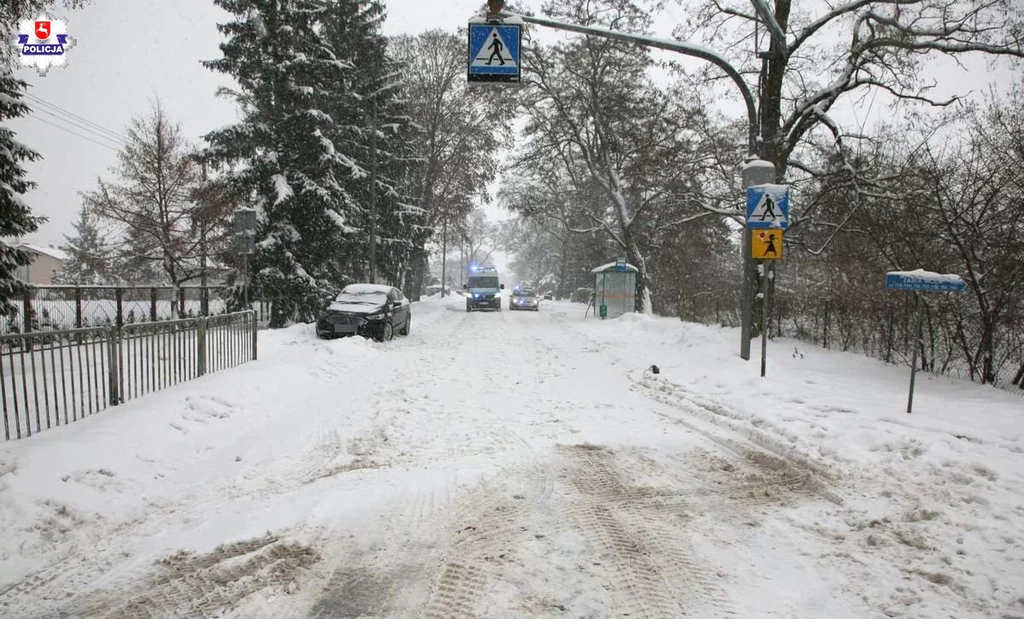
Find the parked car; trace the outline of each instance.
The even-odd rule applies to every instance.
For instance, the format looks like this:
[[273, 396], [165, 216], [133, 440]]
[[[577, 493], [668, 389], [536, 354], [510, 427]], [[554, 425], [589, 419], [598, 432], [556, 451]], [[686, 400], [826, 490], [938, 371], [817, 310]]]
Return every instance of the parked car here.
[[316, 332], [319, 338], [330, 338], [356, 335], [381, 341], [390, 341], [396, 332], [402, 335], [409, 335], [411, 323], [411, 310], [410, 303], [398, 289], [390, 286], [371, 284], [352, 284], [347, 286], [333, 299], [328, 299], [319, 314], [316, 326]]
[[535, 290], [527, 288], [517, 288], [512, 293], [509, 304], [509, 310], [526, 310], [539, 311], [539, 297]]

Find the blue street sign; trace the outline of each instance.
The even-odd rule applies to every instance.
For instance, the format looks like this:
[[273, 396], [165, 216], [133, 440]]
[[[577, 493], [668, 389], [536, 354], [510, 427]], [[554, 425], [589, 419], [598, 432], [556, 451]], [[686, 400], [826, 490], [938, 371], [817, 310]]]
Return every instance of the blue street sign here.
[[788, 229], [789, 221], [790, 191], [787, 185], [754, 185], [747, 188], [746, 226], [749, 229]]
[[521, 49], [521, 25], [511, 24], [470, 23], [468, 31], [468, 80], [479, 82], [519, 82], [521, 77], [520, 53]]
[[966, 283], [957, 276], [940, 275], [920, 271], [916, 272], [889, 272], [886, 276], [886, 289], [918, 291], [949, 292], [960, 292], [966, 287]]

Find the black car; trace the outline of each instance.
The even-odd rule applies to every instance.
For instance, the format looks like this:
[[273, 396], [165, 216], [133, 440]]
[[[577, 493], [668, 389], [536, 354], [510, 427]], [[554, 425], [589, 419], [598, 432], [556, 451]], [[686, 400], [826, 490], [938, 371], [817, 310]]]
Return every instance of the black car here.
[[528, 288], [516, 288], [513, 292], [510, 298], [509, 305], [509, 310], [526, 310], [539, 311], [539, 297], [536, 291]]
[[397, 288], [385, 285], [365, 284], [352, 284], [347, 286], [333, 299], [328, 299], [320, 311], [316, 325], [316, 334], [322, 338], [357, 335], [381, 341], [390, 341], [396, 332], [402, 335], [408, 335], [410, 331], [411, 319], [410, 303]]

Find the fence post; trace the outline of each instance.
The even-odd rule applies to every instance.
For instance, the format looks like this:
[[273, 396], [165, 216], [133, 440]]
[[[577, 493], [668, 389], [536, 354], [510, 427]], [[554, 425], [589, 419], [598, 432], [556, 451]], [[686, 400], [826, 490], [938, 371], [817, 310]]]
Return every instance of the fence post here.
[[258, 352], [257, 340], [258, 336], [258, 327], [257, 312], [254, 310], [249, 310], [252, 318], [252, 360], [257, 360]]
[[206, 371], [207, 328], [207, 321], [206, 317], [199, 317], [196, 319], [197, 323], [197, 357], [196, 362], [197, 376], [203, 376]]
[[157, 305], [158, 299], [158, 295], [157, 288], [151, 286], [150, 291], [150, 322], [156, 322], [158, 318]]
[[123, 289], [119, 287], [115, 288], [116, 302], [116, 327], [118, 330], [122, 329], [124, 323], [123, 316]]
[[120, 401], [119, 369], [119, 354], [120, 344], [119, 337], [120, 331], [115, 328], [111, 328], [108, 332], [108, 356], [109, 360], [108, 369], [109, 397], [109, 402], [110, 406], [117, 406]]
[[23, 332], [28, 333], [32, 332], [32, 288], [26, 286], [23, 297]]
[[75, 322], [76, 328], [80, 329], [83, 328], [83, 324], [82, 291], [80, 287], [76, 286], [74, 291], [75, 305]]
[[829, 315], [829, 303], [827, 299], [824, 304], [823, 334], [823, 348], [828, 348]]

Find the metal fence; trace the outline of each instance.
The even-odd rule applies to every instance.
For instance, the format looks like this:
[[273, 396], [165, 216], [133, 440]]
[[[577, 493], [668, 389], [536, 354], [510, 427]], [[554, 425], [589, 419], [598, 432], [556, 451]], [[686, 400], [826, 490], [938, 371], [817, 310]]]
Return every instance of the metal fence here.
[[[852, 352], [869, 356], [894, 364], [909, 365], [912, 359], [914, 334], [914, 307], [912, 295], [891, 293], [835, 298], [797, 294], [789, 290], [778, 289], [772, 304], [768, 329], [770, 337], [788, 337], [828, 349]], [[961, 344], [953, 337], [957, 332], [972, 342], [978, 339], [969, 324], [961, 325], [937, 301], [926, 307], [921, 342], [918, 348], [919, 370], [969, 381], [979, 381], [978, 374], [965, 359]], [[996, 387], [1024, 397], [1024, 332], [1008, 320], [1000, 329], [1000, 338], [995, 357]], [[694, 295], [677, 303], [678, 316], [684, 320], [731, 327], [739, 327], [738, 298], [721, 295]]]
[[[126, 286], [53, 285], [30, 287], [22, 298], [14, 300], [15, 314], [0, 320], [0, 334], [54, 331], [95, 327], [121, 327], [126, 325], [223, 314], [227, 312], [226, 292], [219, 287], [185, 286], [176, 288], [168, 286]], [[257, 301], [252, 307], [262, 321], [268, 312], [268, 305]]]
[[0, 335], [0, 397], [3, 407], [5, 440], [19, 439], [50, 428], [70, 423], [138, 397], [210, 373], [238, 366], [257, 357], [257, 315], [252, 310], [221, 315], [125, 325], [121, 328], [101, 327]]

